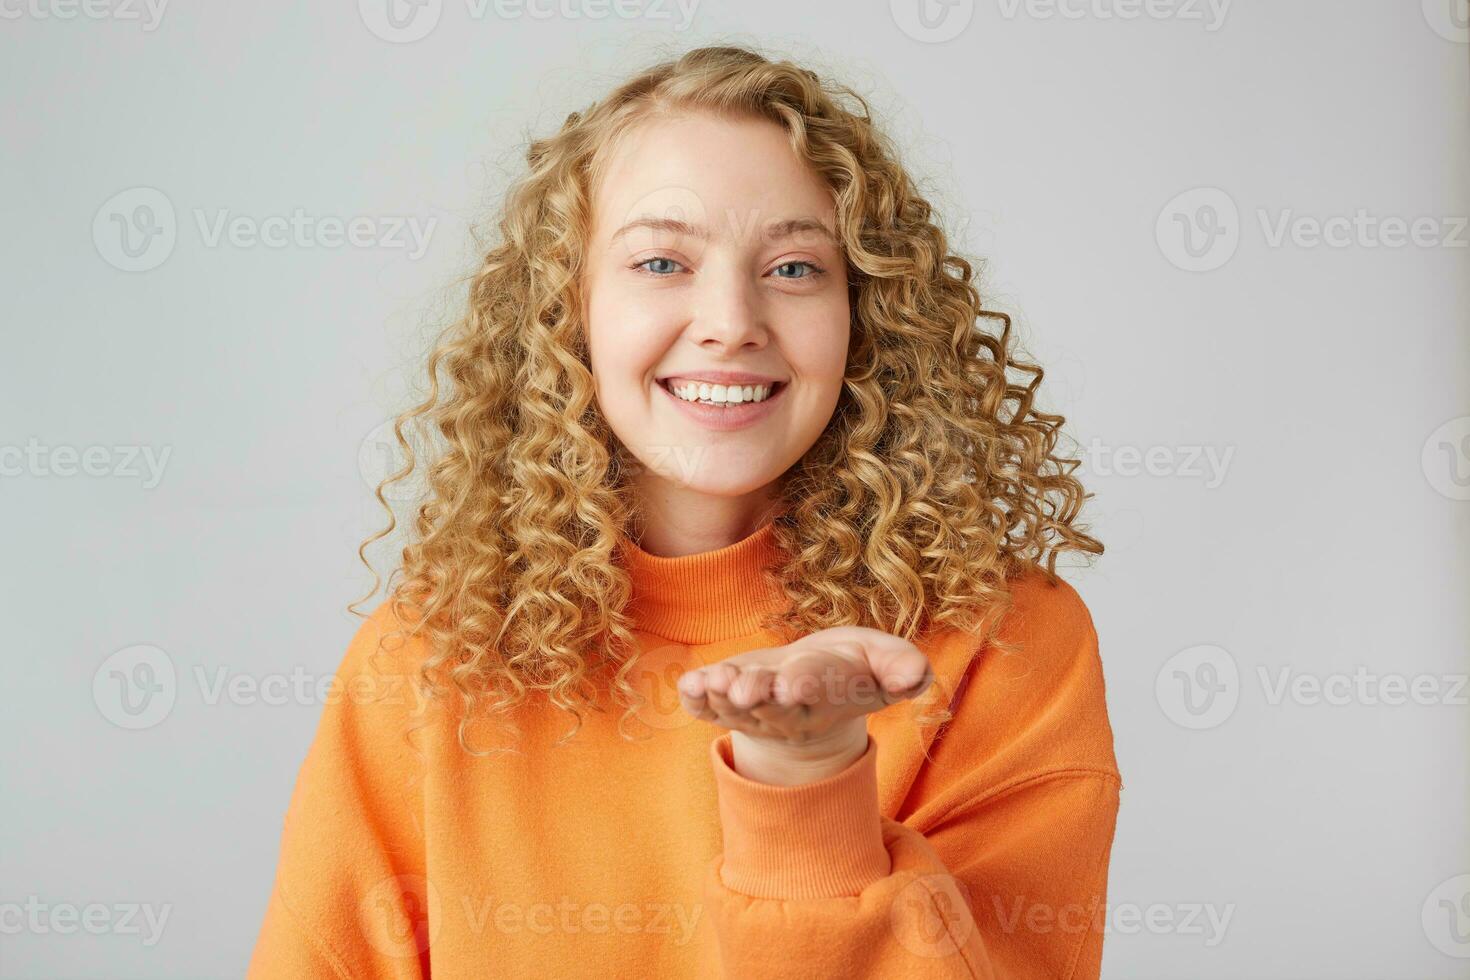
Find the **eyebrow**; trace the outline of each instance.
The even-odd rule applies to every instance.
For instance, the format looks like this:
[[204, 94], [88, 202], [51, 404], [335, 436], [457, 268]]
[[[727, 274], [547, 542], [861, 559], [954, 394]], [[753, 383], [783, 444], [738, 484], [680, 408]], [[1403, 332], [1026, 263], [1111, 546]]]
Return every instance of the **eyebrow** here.
[[[811, 218], [792, 218], [774, 221], [766, 225], [764, 232], [764, 241], [781, 241], [807, 233], [815, 233], [826, 242], [840, 249], [842, 244], [835, 234], [822, 222]], [[610, 244], [616, 242], [627, 233], [639, 228], [646, 228], [695, 238], [705, 241], [709, 238], [708, 230], [701, 226], [692, 224], [678, 219], [653, 217], [639, 217], [627, 223], [611, 236]]]

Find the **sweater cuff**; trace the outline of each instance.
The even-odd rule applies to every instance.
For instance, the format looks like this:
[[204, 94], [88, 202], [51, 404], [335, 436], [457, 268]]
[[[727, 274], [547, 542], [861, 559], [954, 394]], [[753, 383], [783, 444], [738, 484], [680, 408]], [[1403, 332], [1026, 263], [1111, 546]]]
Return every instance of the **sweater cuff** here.
[[876, 776], [876, 741], [869, 735], [866, 751], [846, 769], [822, 780], [798, 786], [781, 786], [762, 783], [743, 777], [734, 770], [731, 733], [727, 731], [710, 744], [723, 834], [723, 857], [719, 874], [726, 887], [753, 898], [802, 899], [858, 895], [867, 885], [890, 874], [891, 861], [883, 840]]

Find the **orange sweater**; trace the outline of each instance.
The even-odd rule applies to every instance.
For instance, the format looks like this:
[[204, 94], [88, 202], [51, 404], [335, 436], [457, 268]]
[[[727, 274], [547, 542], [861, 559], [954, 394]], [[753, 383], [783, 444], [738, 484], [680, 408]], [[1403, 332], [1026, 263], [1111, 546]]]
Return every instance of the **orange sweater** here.
[[[771, 524], [723, 549], [671, 559], [629, 548], [644, 690], [653, 701], [641, 716], [656, 737], [636, 744], [617, 737], [617, 709], [586, 714], [583, 730], [563, 747], [549, 744], [569, 729], [570, 716], [544, 705], [524, 710], [521, 753], [470, 757], [456, 743], [458, 709], [438, 702], [410, 748], [399, 734], [414, 701], [407, 679], [419, 640], [393, 646], [368, 663], [378, 635], [395, 627], [386, 603], [373, 612], [350, 644], [286, 812], [276, 879], [249, 969], [249, 979], [534, 977], [947, 978], [1094, 978], [1099, 975], [1107, 872], [1120, 791], [1095, 630], [1078, 593], [1035, 572], [1013, 583], [1015, 604], [1003, 630], [1023, 653], [974, 655], [974, 637], [948, 633], [921, 644], [939, 675], [960, 688], [951, 725], [925, 750], [902, 702], [869, 716], [869, 751], [849, 768], [820, 782], [790, 788], [756, 783], [732, 770], [729, 734], [681, 712], [672, 684], [680, 671], [776, 641], [757, 627], [758, 613], [777, 598], [760, 592], [758, 569], [779, 557]], [[471, 725], [471, 745], [507, 744], [492, 725]]]

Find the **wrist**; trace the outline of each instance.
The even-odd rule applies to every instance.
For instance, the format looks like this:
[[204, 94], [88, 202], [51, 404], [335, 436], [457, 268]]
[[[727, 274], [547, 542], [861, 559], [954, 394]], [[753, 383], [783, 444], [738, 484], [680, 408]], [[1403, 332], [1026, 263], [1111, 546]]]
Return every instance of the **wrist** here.
[[732, 764], [735, 771], [743, 777], [759, 783], [788, 786], [804, 785], [828, 778], [847, 769], [867, 752], [868, 736], [865, 718], [857, 718], [817, 739], [801, 744], [762, 738], [736, 730], [731, 731]]

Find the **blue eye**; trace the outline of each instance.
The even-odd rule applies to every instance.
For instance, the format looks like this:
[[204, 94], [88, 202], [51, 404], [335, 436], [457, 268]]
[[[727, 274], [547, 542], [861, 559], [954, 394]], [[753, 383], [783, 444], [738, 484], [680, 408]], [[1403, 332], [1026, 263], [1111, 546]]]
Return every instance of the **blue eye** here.
[[775, 278], [812, 278], [821, 274], [823, 270], [813, 263], [804, 261], [793, 261], [784, 263], [777, 267], [777, 270], [795, 267], [805, 266], [812, 271], [807, 276], [785, 276], [779, 275]]
[[[632, 268], [644, 271], [656, 277], [667, 277], [672, 275], [679, 269], [683, 268], [682, 264], [665, 256], [655, 256], [635, 264]], [[804, 275], [785, 275], [777, 274], [774, 278], [786, 278], [796, 280], [816, 277], [825, 273], [822, 268], [809, 261], [790, 261], [776, 267], [776, 272], [804, 267], [809, 271]], [[667, 263], [667, 267], [653, 268], [654, 263]]]
[[[634, 268], [645, 269], [652, 263], [668, 263], [675, 266], [681, 265], [670, 258], [661, 256], [657, 256], [638, 263]], [[648, 269], [647, 271], [656, 276], [665, 276], [671, 274], [673, 270], [669, 270], [665, 272]]]

